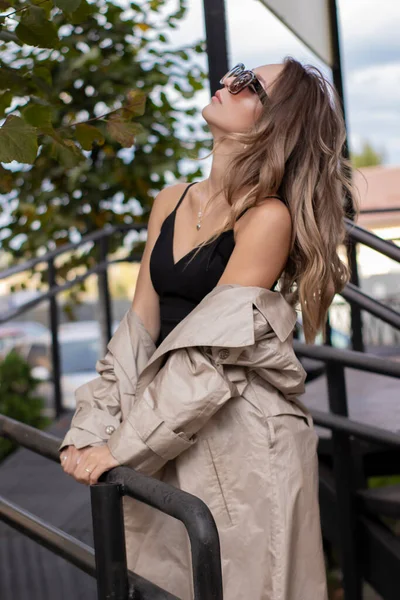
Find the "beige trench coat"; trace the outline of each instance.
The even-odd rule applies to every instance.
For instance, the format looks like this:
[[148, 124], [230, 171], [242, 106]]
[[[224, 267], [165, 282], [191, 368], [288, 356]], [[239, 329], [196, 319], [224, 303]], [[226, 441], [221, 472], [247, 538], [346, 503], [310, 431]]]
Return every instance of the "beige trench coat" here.
[[[224, 600], [327, 600], [327, 595], [318, 502], [317, 437], [310, 414], [298, 398], [304, 391], [305, 372], [292, 349], [292, 333], [296, 319], [295, 311], [280, 294], [260, 287], [225, 284], [215, 287], [168, 336], [157, 348], [137, 313], [130, 307], [108, 345], [106, 356], [95, 365], [100, 376], [76, 389], [77, 407], [69, 430], [60, 447], [73, 443], [78, 448], [93, 444], [108, 444], [112, 455], [122, 464], [156, 477], [199, 497], [208, 505], [216, 522], [220, 536]], [[124, 497], [124, 506], [128, 567], [184, 600], [193, 599], [189, 545], [185, 527], [177, 520], [128, 497]]]

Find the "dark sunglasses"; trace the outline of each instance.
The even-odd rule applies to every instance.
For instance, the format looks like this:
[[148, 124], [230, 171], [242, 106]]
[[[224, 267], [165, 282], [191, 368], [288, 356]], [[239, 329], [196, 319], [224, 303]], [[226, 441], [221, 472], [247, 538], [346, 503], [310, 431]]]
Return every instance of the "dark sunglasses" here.
[[252, 70], [246, 70], [244, 63], [238, 63], [221, 78], [219, 83], [223, 84], [226, 79], [230, 77], [234, 77], [233, 81], [227, 86], [228, 91], [233, 94], [237, 94], [247, 86], [253, 93], [257, 93], [262, 103], [267, 104], [268, 96], [256, 75]]

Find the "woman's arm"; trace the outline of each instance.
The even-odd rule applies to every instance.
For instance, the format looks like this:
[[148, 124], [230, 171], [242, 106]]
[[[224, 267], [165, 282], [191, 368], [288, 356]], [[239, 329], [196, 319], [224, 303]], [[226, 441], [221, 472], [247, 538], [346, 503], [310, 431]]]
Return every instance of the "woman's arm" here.
[[[245, 349], [230, 349], [226, 357], [220, 358], [220, 348], [217, 344], [211, 347], [190, 345], [170, 351], [165, 363], [145, 389], [122, 424], [109, 438], [108, 446], [113, 457], [121, 464], [125, 464], [151, 476], [167, 462], [186, 450], [196, 441], [196, 434], [205, 424], [229, 399], [237, 394], [237, 389], [224, 372], [223, 364], [236, 364], [239, 354], [243, 356], [242, 365], [247, 366]], [[281, 203], [271, 203], [249, 210], [246, 219], [246, 227], [242, 226], [230, 259], [218, 284], [234, 284], [269, 288], [281, 273], [287, 259], [290, 242], [291, 223], [289, 211]], [[296, 365], [292, 366], [290, 343], [275, 335], [269, 337], [263, 352], [264, 369], [271, 371], [271, 382], [282, 377], [283, 370], [289, 388], [301, 393], [303, 374]], [[262, 335], [265, 318], [261, 317], [257, 326], [258, 310], [253, 308], [253, 329]], [[273, 380], [273, 372], [277, 374]]]
[[158, 237], [164, 220], [173, 209], [183, 191], [187, 185], [183, 182], [167, 187], [160, 191], [154, 200], [148, 223], [148, 231], [146, 245], [143, 253], [135, 290], [132, 306], [135, 311], [140, 317], [155, 344], [158, 338], [160, 330], [160, 316], [159, 297], [154, 288], [151, 280], [149, 264], [152, 251]]
[[[75, 395], [77, 402], [77, 409], [72, 419], [70, 427], [59, 449], [62, 450], [62, 455], [68, 458], [62, 462], [65, 471], [72, 475], [77, 467], [77, 459], [79, 452], [88, 450], [95, 446], [104, 446], [109, 436], [104, 434], [107, 425], [111, 425], [114, 430], [119, 427], [120, 412], [118, 408], [120, 404], [118, 385], [114, 372], [114, 360], [111, 352], [107, 351], [106, 355], [95, 364], [99, 377], [77, 389]], [[151, 253], [160, 231], [164, 219], [173, 209], [179, 196], [185, 188], [187, 184], [178, 184], [164, 188], [154, 200], [148, 223], [148, 234], [135, 290], [132, 306], [143, 322], [151, 337], [155, 343], [159, 334], [160, 326], [160, 319], [159, 298], [152, 284], [150, 275], [149, 264]]]

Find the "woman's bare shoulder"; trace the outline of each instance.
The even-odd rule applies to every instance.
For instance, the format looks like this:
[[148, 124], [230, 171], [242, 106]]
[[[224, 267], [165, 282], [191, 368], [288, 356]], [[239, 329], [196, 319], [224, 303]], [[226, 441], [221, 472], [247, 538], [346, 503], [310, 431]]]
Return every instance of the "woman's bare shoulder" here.
[[180, 197], [189, 183], [180, 182], [166, 186], [158, 192], [154, 199], [152, 209], [152, 214], [156, 214], [157, 221], [163, 221], [166, 217], [175, 207], [178, 202]]

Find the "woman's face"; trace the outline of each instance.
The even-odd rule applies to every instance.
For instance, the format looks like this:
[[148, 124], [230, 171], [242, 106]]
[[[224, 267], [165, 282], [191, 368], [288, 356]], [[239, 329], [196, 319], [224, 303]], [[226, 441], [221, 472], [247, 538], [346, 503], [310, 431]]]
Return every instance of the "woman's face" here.
[[[215, 97], [203, 108], [202, 115], [208, 124], [211, 132], [214, 137], [220, 133], [244, 132], [252, 127], [259, 117], [264, 109], [259, 95], [247, 86], [237, 94], [233, 94], [228, 91], [228, 87], [235, 77], [231, 76], [224, 81], [217, 93], [220, 99], [220, 101]], [[273, 82], [283, 66], [282, 64], [271, 64], [262, 66], [252, 69], [257, 76], [260, 82], [267, 94], [271, 92]]]

